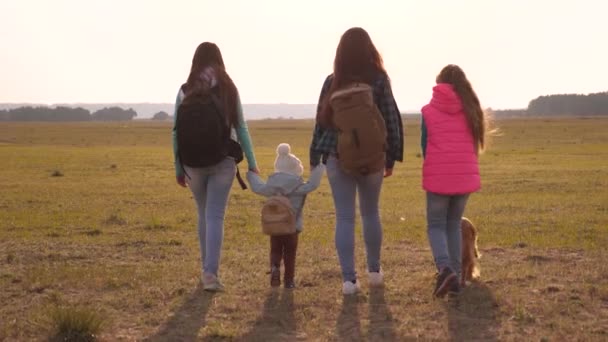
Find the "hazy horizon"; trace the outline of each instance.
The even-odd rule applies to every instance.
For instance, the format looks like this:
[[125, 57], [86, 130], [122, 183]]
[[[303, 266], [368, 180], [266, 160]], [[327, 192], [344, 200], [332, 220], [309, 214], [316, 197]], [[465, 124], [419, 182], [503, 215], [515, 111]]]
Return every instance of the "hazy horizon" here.
[[383, 56], [399, 107], [404, 112], [416, 111], [428, 100], [436, 73], [447, 63], [460, 64], [468, 75], [484, 106], [501, 109], [526, 107], [530, 100], [541, 95], [571, 93], [590, 93], [608, 90], [604, 65], [608, 57], [608, 49], [602, 44], [608, 32], [603, 16], [608, 11], [608, 3], [599, 0], [565, 1], [485, 1], [481, 0], [384, 1], [331, 1], [313, 0], [302, 4], [275, 0], [257, 1], [182, 1], [155, 3], [141, 0], [96, 2], [71, 0], [46, 1], [40, 0], [10, 0], [0, 3], [0, 34], [4, 51], [0, 58], [0, 103], [64, 104], [79, 103], [173, 103], [178, 88], [187, 76], [193, 52], [201, 41], [215, 41], [222, 50], [228, 71], [238, 87], [244, 104], [315, 104], [324, 78], [331, 72], [335, 49], [341, 34], [351, 26], [361, 26], [368, 31]]

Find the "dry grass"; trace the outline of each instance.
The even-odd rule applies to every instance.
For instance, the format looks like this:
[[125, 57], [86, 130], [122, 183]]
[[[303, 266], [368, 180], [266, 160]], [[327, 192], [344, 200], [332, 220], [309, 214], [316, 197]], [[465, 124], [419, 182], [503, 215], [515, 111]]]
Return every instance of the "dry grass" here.
[[49, 312], [50, 320], [50, 330], [55, 332], [50, 341], [77, 342], [94, 341], [97, 339], [97, 335], [101, 330], [104, 323], [103, 319], [95, 310], [88, 308], [66, 307], [58, 307]]
[[[503, 136], [495, 138], [489, 151], [482, 158], [483, 190], [471, 198], [466, 214], [480, 227], [482, 281], [469, 287], [457, 301], [447, 302], [430, 298], [434, 272], [426, 238], [423, 193], [420, 188], [419, 123], [406, 118], [406, 162], [397, 166], [395, 177], [388, 178], [382, 197], [382, 214], [384, 226], [383, 263], [387, 281], [385, 290], [369, 291], [363, 267], [364, 253], [358, 227], [356, 258], [364, 293], [354, 298], [342, 298], [340, 274], [333, 242], [333, 206], [327, 181], [308, 199], [297, 263], [297, 290], [269, 290], [267, 275], [268, 241], [258, 226], [261, 199], [234, 186], [229, 205], [220, 273], [227, 291], [213, 296], [199, 288], [200, 266], [194, 206], [190, 193], [174, 184], [169, 123], [0, 124], [0, 158], [5, 162], [0, 174], [0, 340], [25, 341], [50, 338], [52, 330], [39, 328], [38, 320], [55, 307], [97, 307], [106, 324], [101, 331], [101, 340], [370, 340], [605, 340], [608, 336], [608, 273], [605, 247], [608, 242], [608, 152], [607, 119], [513, 120], [499, 122]], [[310, 135], [310, 122], [253, 122], [251, 128], [262, 173], [270, 172], [276, 144], [287, 141], [305, 162]], [[61, 170], [63, 177], [50, 177], [53, 170]]]

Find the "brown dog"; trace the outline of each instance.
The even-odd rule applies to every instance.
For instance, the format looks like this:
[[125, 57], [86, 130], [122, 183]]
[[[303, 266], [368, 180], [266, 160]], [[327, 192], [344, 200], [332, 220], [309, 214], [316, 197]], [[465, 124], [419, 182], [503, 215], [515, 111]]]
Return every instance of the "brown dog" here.
[[461, 286], [465, 286], [467, 281], [470, 281], [479, 277], [480, 275], [480, 269], [477, 261], [481, 255], [478, 250], [477, 243], [477, 230], [471, 221], [463, 216], [461, 223], [462, 245], [462, 269]]

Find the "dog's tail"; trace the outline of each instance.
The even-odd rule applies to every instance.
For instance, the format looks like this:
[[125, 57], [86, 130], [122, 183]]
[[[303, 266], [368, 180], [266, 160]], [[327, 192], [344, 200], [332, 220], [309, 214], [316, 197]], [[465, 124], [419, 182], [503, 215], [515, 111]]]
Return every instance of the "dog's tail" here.
[[472, 272], [472, 278], [475, 279], [479, 278], [480, 276], [480, 268], [478, 264], [474, 265]]

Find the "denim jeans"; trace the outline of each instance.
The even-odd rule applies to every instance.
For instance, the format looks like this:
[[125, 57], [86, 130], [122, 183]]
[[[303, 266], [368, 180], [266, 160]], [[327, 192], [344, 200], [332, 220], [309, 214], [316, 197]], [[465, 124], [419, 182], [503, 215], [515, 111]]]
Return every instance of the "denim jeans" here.
[[191, 178], [186, 177], [190, 189], [195, 199], [198, 212], [198, 231], [201, 255], [201, 261], [203, 272], [213, 274], [217, 277], [223, 240], [223, 234], [225, 211], [227, 205], [229, 193], [236, 174], [236, 165], [234, 159], [230, 158], [226, 158], [221, 162], [214, 166], [203, 168], [195, 168], [185, 167], [186, 173]]
[[341, 169], [335, 157], [330, 157], [327, 161], [327, 173], [335, 205], [336, 215], [335, 243], [342, 272], [343, 281], [355, 281], [356, 277], [354, 254], [355, 248], [355, 223], [356, 197], [358, 192], [360, 212], [362, 221], [368, 271], [377, 273], [380, 269], [380, 257], [382, 241], [382, 229], [379, 212], [379, 200], [383, 178], [383, 171], [365, 176], [354, 176], [344, 173]]
[[430, 245], [436, 266], [439, 271], [445, 267], [450, 267], [459, 277], [461, 273], [461, 221], [469, 195], [470, 194], [458, 195], [443, 195], [430, 192], [427, 192], [426, 196], [427, 200], [427, 232]]

